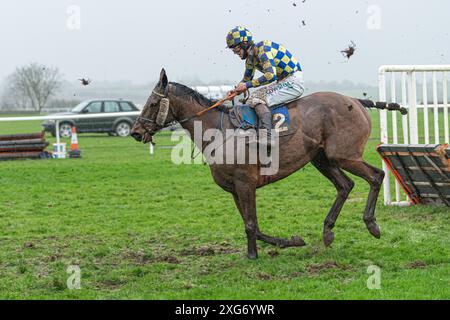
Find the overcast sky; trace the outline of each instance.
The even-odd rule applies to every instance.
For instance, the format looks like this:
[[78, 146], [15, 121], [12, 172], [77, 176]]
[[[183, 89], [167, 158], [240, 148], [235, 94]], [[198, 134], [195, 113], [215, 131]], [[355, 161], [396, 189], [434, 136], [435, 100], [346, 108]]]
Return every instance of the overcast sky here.
[[[252, 31], [256, 40], [271, 40], [284, 44], [300, 61], [307, 80], [349, 80], [371, 84], [376, 84], [378, 66], [385, 64], [450, 64], [450, 0], [380, 0], [376, 1], [356, 0], [243, 0], [216, 1], [198, 0], [187, 1], [177, 0], [154, 1], [128, 0], [1, 0], [0, 5], [0, 78], [4, 78], [19, 65], [36, 62], [59, 67], [67, 80], [85, 77], [101, 81], [131, 80], [135, 83], [155, 82], [161, 67], [165, 67], [170, 80], [177, 80], [199, 78], [206, 82], [221, 79], [237, 82], [243, 77], [243, 62], [225, 48], [225, 37], [229, 29], [237, 25], [244, 25]], [[348, 62], [339, 52], [347, 47], [352, 39], [356, 45], [355, 53]]]

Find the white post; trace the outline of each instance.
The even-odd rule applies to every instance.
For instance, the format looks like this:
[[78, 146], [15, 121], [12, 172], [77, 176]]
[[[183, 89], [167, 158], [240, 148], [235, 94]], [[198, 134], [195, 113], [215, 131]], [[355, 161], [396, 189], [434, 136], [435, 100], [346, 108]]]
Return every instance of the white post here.
[[56, 120], [55, 125], [56, 142], [59, 146], [60, 142], [59, 121], [59, 120]]
[[[409, 138], [408, 119], [408, 115], [403, 115], [402, 118], [402, 122], [403, 136], [404, 144], [409, 144]], [[408, 107], [408, 113], [409, 111], [409, 107], [407, 101], [407, 96], [406, 77], [406, 73], [402, 71], [402, 105], [406, 107], [407, 105]]]
[[438, 100], [437, 89], [437, 78], [436, 71], [433, 71], [433, 96], [434, 122], [434, 126], [435, 144], [439, 144], [440, 142], [439, 118]]
[[[383, 109], [384, 110], [380, 110], [380, 119], [381, 133], [380, 131], [381, 137], [381, 142], [384, 143], [388, 143], [388, 125], [387, 114], [387, 110]], [[379, 75], [379, 97], [380, 101], [386, 101], [386, 95], [385, 78], [385, 74], [384, 72]]]
[[447, 81], [448, 81], [447, 77], [447, 73], [445, 70], [443, 73], [443, 97], [444, 117], [444, 123], [445, 139], [445, 143], [447, 143], [448, 144], [450, 139], [449, 134], [448, 112], [448, 104]]
[[59, 120], [57, 120], [55, 121], [55, 125], [56, 143], [56, 158], [58, 159], [62, 158], [61, 154], [60, 143], [60, 139], [59, 124]]
[[[394, 144], [398, 144], [398, 131], [397, 118], [397, 114], [398, 113], [394, 112], [390, 115], [392, 115], [392, 122], [393, 138], [393, 142]], [[396, 79], [395, 74], [393, 71], [391, 74], [391, 100], [392, 104], [397, 102], [396, 95]], [[400, 202], [400, 186], [397, 180], [395, 178], [395, 188], [396, 202]]]
[[[398, 144], [398, 135], [397, 118], [397, 114], [398, 113], [394, 112], [390, 115], [392, 115], [392, 126], [393, 138], [393, 142], [394, 144]], [[391, 101], [392, 103], [396, 103], [396, 92], [395, 73], [391, 73]]]
[[409, 104], [410, 136], [411, 144], [419, 144], [418, 133], [418, 129], [417, 112], [416, 101], [417, 97], [416, 92], [416, 76], [414, 71], [408, 71], [407, 74], [408, 82]]
[[150, 142], [149, 145], [149, 152], [152, 156], [154, 153], [154, 146], [152, 142]]
[[429, 126], [428, 109], [428, 105], [427, 86], [427, 82], [426, 73], [424, 70], [423, 75], [422, 92], [424, 112], [424, 128], [425, 140], [425, 144], [429, 144]]
[[[391, 202], [390, 191], [390, 181], [389, 170], [383, 160], [382, 163], [382, 169], [386, 174], [383, 183], [384, 204], [388, 206]], [[380, 134], [382, 143], [388, 143], [388, 129], [387, 110], [380, 110], [380, 124], [381, 130]], [[379, 75], [379, 97], [380, 101], [386, 101], [386, 93], [385, 72], [380, 70]]]

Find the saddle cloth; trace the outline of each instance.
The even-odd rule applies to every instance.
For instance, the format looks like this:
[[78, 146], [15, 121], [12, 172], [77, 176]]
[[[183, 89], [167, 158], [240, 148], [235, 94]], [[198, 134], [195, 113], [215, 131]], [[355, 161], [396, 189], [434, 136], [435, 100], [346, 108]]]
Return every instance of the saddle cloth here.
[[[240, 129], [246, 130], [251, 129], [257, 130], [259, 128], [260, 124], [258, 120], [258, 117], [254, 109], [247, 105], [237, 105], [233, 106], [229, 113], [230, 120], [234, 127]], [[297, 130], [298, 126], [297, 122], [292, 120], [289, 111], [286, 105], [280, 105], [269, 108], [272, 114], [272, 129], [280, 136], [288, 135], [293, 133]]]

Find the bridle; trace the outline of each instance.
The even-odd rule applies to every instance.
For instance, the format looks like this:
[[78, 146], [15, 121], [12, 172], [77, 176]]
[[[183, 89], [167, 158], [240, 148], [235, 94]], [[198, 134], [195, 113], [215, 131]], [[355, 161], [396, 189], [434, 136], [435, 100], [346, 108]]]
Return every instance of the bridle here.
[[136, 121], [143, 124], [147, 123], [154, 124], [156, 128], [153, 130], [151, 130], [145, 126], [143, 126], [145, 133], [153, 134], [159, 131], [164, 128], [172, 126], [176, 121], [165, 123], [170, 109], [169, 106], [170, 102], [167, 95], [167, 88], [165, 94], [159, 93], [153, 90], [152, 93], [162, 98], [159, 102], [159, 109], [155, 120], [148, 118], [140, 116], [136, 117]]
[[184, 123], [200, 116], [210, 110], [217, 107], [226, 101], [233, 99], [237, 95], [235, 92], [230, 94], [225, 98], [217, 102], [211, 106], [194, 114], [194, 115], [178, 121], [172, 121], [165, 124], [169, 110], [173, 113], [169, 106], [170, 101], [167, 95], [168, 87], [164, 95], [153, 90], [152, 93], [162, 98], [159, 102], [159, 109], [155, 120], [139, 116], [135, 120], [142, 123], [148, 123], [155, 124], [155, 130], [150, 130], [144, 126], [145, 133], [153, 134], [164, 128], [171, 126], [177, 122], [180, 124]]

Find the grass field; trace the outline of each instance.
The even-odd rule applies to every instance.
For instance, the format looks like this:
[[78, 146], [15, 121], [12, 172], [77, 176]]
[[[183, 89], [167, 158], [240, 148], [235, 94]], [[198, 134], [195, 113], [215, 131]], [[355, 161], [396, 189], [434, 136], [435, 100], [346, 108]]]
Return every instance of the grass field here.
[[[269, 234], [286, 237], [297, 234], [304, 238], [308, 246], [300, 248], [279, 249], [259, 242], [259, 260], [249, 260], [245, 257], [246, 241], [243, 224], [230, 195], [222, 191], [212, 180], [208, 167], [203, 165], [173, 165], [170, 159], [171, 149], [158, 147], [153, 157], [149, 155], [147, 147], [132, 140], [93, 134], [80, 134], [79, 141], [83, 159], [13, 161], [0, 163], [0, 298], [7, 299], [422, 299], [450, 299], [450, 209], [418, 206], [409, 208], [384, 207], [380, 198], [377, 209], [377, 218], [382, 230], [382, 237], [379, 241], [368, 234], [362, 219], [369, 185], [354, 176], [356, 185], [334, 228], [336, 237], [332, 247], [326, 249], [322, 243], [322, 224], [335, 196], [335, 188], [310, 165], [281, 181], [258, 190], [258, 214], [262, 230]], [[379, 141], [378, 116], [373, 112], [374, 130], [364, 155], [369, 162], [380, 167], [380, 160], [374, 150]], [[40, 131], [39, 122], [0, 123], [0, 134]], [[69, 265], [79, 265], [81, 272], [81, 290], [69, 290], [66, 285]], [[370, 290], [366, 285], [369, 265], [381, 267], [381, 289]], [[155, 138], [158, 145], [170, 145], [170, 135], [161, 134]]]

